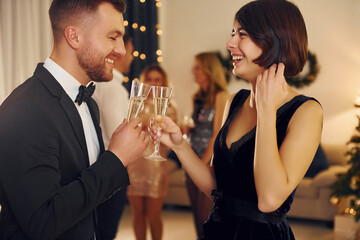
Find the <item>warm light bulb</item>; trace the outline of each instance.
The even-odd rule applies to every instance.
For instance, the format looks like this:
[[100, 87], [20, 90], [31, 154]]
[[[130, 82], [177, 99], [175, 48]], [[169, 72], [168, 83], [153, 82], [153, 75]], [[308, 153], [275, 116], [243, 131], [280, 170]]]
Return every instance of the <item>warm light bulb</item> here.
[[160, 55], [157, 59], [157, 60], [159, 63], [163, 61], [163, 59]]
[[157, 2], [156, 3], [156, 7], [161, 7], [161, 2], [159, 1]]
[[146, 55], [145, 54], [141, 54], [140, 57], [140, 59], [144, 60], [146, 57]]
[[138, 24], [137, 23], [133, 23], [132, 25], [133, 29], [137, 29], [138, 28]]
[[158, 31], [157, 29], [157, 34], [160, 35], [162, 35], [162, 30], [160, 28]]
[[162, 55], [162, 51], [161, 50], [157, 50], [156, 53], [158, 56]]
[[355, 216], [357, 212], [356, 211], [355, 209], [351, 208], [349, 211], [350, 214], [354, 216]]
[[125, 27], [128, 26], [129, 22], [126, 20], [125, 19], [124, 24]]
[[133, 81], [139, 81], [139, 78], [134, 78]]
[[144, 32], [146, 29], [146, 27], [145, 26], [141, 26], [140, 29], [140, 31]]
[[141, 3], [144, 3], [146, 1], [144, 0], [140, 0]]
[[124, 77], [123, 82], [129, 82], [129, 78], [128, 77]]
[[133, 54], [134, 57], [138, 57], [139, 56], [139, 52], [138, 51], [134, 51]]

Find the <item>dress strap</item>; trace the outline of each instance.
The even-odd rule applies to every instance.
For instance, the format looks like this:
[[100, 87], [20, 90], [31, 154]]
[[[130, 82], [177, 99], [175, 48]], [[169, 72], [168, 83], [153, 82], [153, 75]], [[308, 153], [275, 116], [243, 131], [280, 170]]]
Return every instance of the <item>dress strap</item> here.
[[250, 90], [245, 89], [241, 89], [241, 90], [237, 92], [237, 93], [234, 97], [232, 101], [230, 106], [229, 115], [233, 112], [235, 108], [240, 107], [243, 105], [246, 99], [250, 94]]

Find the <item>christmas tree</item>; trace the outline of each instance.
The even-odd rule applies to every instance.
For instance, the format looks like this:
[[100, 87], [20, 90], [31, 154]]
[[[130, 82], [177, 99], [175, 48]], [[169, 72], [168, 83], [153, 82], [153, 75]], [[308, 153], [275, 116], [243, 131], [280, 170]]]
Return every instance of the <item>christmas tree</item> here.
[[[352, 200], [350, 200], [350, 206], [347, 207], [344, 212], [347, 214], [351, 214], [355, 217], [356, 221], [360, 221], [360, 114], [357, 115], [358, 121], [358, 125], [355, 133], [348, 142], [349, 150], [345, 153], [349, 158], [348, 162], [350, 166], [349, 170], [345, 173], [339, 174], [336, 182], [331, 186], [332, 191], [332, 196], [330, 201], [333, 205], [337, 205], [342, 197], [347, 197]], [[355, 103], [355, 106], [360, 109], [360, 104]]]

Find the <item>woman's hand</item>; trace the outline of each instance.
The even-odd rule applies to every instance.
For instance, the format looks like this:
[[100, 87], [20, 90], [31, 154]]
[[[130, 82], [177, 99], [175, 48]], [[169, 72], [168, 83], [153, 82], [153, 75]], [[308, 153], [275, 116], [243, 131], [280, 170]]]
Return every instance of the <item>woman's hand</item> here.
[[285, 65], [282, 63], [277, 64], [279, 65], [274, 64], [268, 69], [265, 70], [262, 74], [258, 75], [256, 84], [255, 99], [256, 106], [258, 114], [265, 112], [276, 112], [278, 108], [282, 105], [288, 93], [287, 84], [285, 80], [284, 73]]
[[[178, 145], [182, 145], [180, 144], [183, 143], [183, 138], [180, 129], [169, 117], [165, 116], [162, 130], [162, 134], [160, 139], [161, 143], [165, 144], [167, 147], [172, 149]], [[153, 119], [150, 120], [150, 125], [149, 130], [151, 134], [151, 138], [154, 142], [156, 141], [157, 131], [155, 124], [156, 119], [151, 118]]]

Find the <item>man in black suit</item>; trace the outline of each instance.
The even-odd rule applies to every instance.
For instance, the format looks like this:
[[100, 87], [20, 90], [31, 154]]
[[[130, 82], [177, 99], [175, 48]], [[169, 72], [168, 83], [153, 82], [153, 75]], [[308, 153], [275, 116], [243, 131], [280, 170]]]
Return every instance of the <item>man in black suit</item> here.
[[45, 239], [104, 240], [103, 233], [111, 222], [107, 222], [107, 218], [100, 216], [104, 211], [98, 211], [106, 201], [122, 187], [130, 184], [125, 166], [135, 160], [142, 154], [148, 143], [144, 133], [138, 126], [140, 120], [124, 121], [113, 134], [107, 152], [104, 148], [99, 123], [99, 111], [95, 102], [90, 96], [93, 89], [92, 82], [110, 81], [112, 77], [113, 63], [117, 56], [125, 54], [123, 39], [124, 32], [123, 15], [125, 4], [123, 0], [54, 0], [49, 11], [54, 37], [54, 45], [50, 57], [38, 65], [33, 76], [13, 91], [0, 107], [0, 204], [2, 208], [0, 215], [0, 239]]

